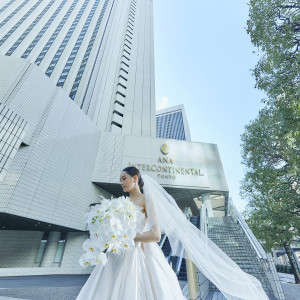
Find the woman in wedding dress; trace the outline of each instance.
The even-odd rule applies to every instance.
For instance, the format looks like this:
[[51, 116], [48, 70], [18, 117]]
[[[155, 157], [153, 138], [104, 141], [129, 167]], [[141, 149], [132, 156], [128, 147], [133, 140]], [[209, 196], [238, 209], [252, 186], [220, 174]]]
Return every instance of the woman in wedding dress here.
[[162, 251], [157, 243], [161, 237], [161, 233], [165, 233], [169, 240], [173, 256], [181, 256], [186, 259], [190, 259], [207, 279], [217, 286], [227, 300], [269, 300], [258, 279], [245, 272], [213, 242], [187, 219], [178, 206], [174, 198], [157, 182], [148, 175], [142, 174], [134, 167], [127, 167], [120, 173], [120, 181], [123, 191], [129, 193], [131, 201], [139, 208], [140, 212], [137, 221], [137, 228], [142, 233], [137, 233], [135, 239], [135, 247], [119, 255], [111, 252], [107, 254], [107, 262], [105, 266], [97, 264], [75, 300], [186, 300], [182, 293], [176, 274], [166, 260]]
[[[133, 167], [128, 167], [123, 170], [120, 176], [120, 180], [123, 191], [129, 193], [131, 201], [139, 208], [140, 212], [137, 222], [137, 228], [143, 232], [143, 234], [137, 233], [135, 239], [135, 248], [129, 250], [121, 254], [107, 253], [107, 262], [105, 266], [101, 264], [97, 264], [75, 300], [186, 300], [182, 293], [176, 274], [168, 263], [162, 251], [157, 243], [161, 238], [161, 232], [159, 226], [155, 225], [150, 228], [147, 222], [150, 213], [154, 213], [154, 211], [147, 210], [145, 195], [142, 193], [144, 184], [139, 170]], [[149, 218], [156, 219], [153, 215]]]

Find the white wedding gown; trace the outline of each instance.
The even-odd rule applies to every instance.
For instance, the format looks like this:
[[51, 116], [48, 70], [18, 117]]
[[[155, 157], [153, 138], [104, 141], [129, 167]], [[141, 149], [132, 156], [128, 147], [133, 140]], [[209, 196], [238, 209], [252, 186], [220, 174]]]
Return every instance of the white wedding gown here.
[[[111, 252], [107, 254], [107, 264], [104, 266], [101, 264], [96, 265], [85, 284], [75, 300], [186, 300], [182, 293], [176, 274], [166, 260], [162, 251], [156, 242], [147, 243], [143, 243], [143, 250], [139, 241], [135, 247], [119, 255]], [[149, 231], [144, 228], [147, 220], [145, 213], [139, 212], [137, 222], [137, 228], [142, 231]]]

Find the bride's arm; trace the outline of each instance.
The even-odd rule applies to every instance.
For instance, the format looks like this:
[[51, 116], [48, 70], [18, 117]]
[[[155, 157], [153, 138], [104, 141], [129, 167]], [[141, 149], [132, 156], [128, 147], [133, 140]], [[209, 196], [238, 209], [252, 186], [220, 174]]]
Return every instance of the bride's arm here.
[[151, 227], [151, 231], [143, 232], [143, 234], [137, 233], [135, 238], [134, 239], [135, 242], [159, 242], [161, 239], [161, 233], [158, 225]]
[[145, 212], [149, 222], [150, 227], [150, 231], [145, 232], [141, 233], [143, 234], [137, 233], [135, 238], [134, 241], [137, 242], [159, 242], [161, 239], [161, 233], [159, 225], [158, 220], [156, 209], [151, 195], [149, 195], [149, 197], [145, 202]]

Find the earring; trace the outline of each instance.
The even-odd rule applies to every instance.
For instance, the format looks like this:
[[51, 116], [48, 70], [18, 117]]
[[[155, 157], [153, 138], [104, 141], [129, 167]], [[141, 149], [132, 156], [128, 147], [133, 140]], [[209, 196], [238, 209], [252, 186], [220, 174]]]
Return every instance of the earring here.
[[136, 188], [136, 182], [134, 182], [134, 188]]

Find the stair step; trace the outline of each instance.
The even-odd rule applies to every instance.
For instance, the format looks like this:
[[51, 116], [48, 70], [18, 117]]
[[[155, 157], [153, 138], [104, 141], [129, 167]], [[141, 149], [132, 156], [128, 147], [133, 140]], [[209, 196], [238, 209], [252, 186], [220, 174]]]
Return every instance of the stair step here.
[[[209, 238], [220, 248], [234, 261], [239, 265], [242, 270], [256, 277], [261, 282], [264, 289], [268, 294], [273, 293], [273, 291], [268, 279], [267, 279], [258, 259], [255, 251], [242, 230], [241, 229], [231, 216], [226, 216], [224, 217], [212, 218], [208, 218], [208, 226], [207, 230]], [[218, 291], [217, 287], [212, 283], [210, 281], [209, 289], [213, 291]]]

